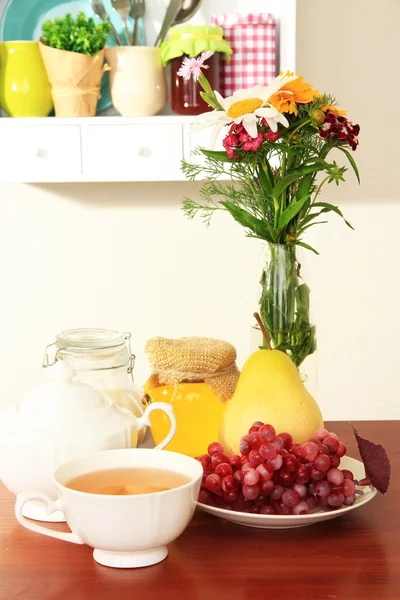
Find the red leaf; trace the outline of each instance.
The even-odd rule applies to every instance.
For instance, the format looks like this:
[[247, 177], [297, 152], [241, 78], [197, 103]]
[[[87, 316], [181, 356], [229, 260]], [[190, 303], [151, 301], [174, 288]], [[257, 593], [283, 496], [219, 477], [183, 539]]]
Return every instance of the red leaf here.
[[390, 480], [390, 472], [391, 470], [388, 456], [383, 446], [375, 444], [359, 436], [355, 428], [352, 426], [358, 446], [361, 458], [364, 464], [365, 470], [367, 476], [366, 479], [359, 483], [362, 485], [372, 485], [383, 494], [387, 492]]

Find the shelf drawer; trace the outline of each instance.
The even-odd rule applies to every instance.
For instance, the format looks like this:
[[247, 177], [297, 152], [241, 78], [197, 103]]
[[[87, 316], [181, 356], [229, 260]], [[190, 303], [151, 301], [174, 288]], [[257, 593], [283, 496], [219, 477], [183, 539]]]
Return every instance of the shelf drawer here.
[[11, 123], [4, 126], [2, 143], [0, 145], [0, 178], [4, 180], [25, 181], [46, 181], [68, 179], [74, 176], [80, 177], [82, 173], [81, 142], [81, 134], [79, 125], [28, 125]]
[[84, 171], [91, 177], [97, 179], [125, 181], [161, 181], [182, 179], [181, 164], [183, 157], [183, 128], [181, 124], [149, 124], [93, 125], [89, 125], [87, 135], [87, 163]]

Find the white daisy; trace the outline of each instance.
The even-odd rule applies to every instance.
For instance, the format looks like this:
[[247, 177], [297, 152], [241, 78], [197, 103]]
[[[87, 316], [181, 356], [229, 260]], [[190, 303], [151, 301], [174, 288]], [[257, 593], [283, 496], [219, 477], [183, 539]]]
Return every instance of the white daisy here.
[[277, 131], [279, 123], [285, 127], [289, 127], [289, 123], [284, 115], [268, 102], [269, 98], [281, 88], [291, 81], [297, 78], [297, 76], [281, 75], [273, 80], [268, 86], [262, 86], [258, 85], [246, 90], [245, 89], [236, 91], [232, 96], [224, 98], [215, 90], [215, 94], [223, 110], [216, 110], [198, 115], [195, 120], [194, 125], [194, 129], [202, 129], [207, 127], [214, 126], [212, 143], [214, 143], [221, 129], [226, 125], [233, 124], [242, 124], [249, 136], [253, 138], [257, 137], [258, 130], [257, 127], [258, 119], [264, 118], [273, 132]]

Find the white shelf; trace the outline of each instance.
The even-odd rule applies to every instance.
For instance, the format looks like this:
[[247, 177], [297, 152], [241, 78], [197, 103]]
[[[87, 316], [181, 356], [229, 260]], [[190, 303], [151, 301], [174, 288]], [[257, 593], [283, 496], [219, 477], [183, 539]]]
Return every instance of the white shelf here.
[[77, 118], [3, 119], [0, 123], [1, 140], [0, 147], [0, 181], [33, 183], [44, 182], [75, 182], [178, 181], [184, 179], [181, 169], [181, 159], [190, 157], [191, 147], [190, 119], [184, 117], [162, 116], [143, 118], [126, 118], [109, 117]]
[[[181, 159], [190, 160], [192, 150], [199, 145], [208, 146], [210, 131], [192, 133], [190, 129], [191, 118], [168, 115], [143, 118], [124, 118], [116, 115], [114, 109], [109, 109], [99, 117], [66, 119], [58, 118], [24, 119], [0, 118], [0, 182], [45, 183], [70, 182], [123, 182], [184, 181], [181, 169]], [[281, 69], [295, 71], [296, 0], [213, 0], [203, 0], [202, 8], [192, 20], [192, 24], [207, 23], [211, 14], [229, 12], [271, 12], [278, 21], [278, 58]], [[151, 0], [147, 26], [148, 40], [159, 28], [165, 0]], [[5, 1], [0, 0], [0, 12]]]

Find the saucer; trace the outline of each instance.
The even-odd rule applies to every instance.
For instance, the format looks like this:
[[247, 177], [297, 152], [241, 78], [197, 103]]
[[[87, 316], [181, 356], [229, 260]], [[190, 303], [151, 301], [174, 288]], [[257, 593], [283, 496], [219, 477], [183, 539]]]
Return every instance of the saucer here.
[[39, 501], [30, 500], [24, 504], [22, 511], [23, 516], [30, 519], [37, 521], [53, 523], [57, 523], [66, 522], [66, 521], [63, 511], [55, 511], [54, 513], [50, 514], [47, 513], [46, 506], [43, 502]]
[[131, 552], [117, 552], [95, 549], [93, 552], [93, 557], [95, 561], [104, 566], [115, 568], [137, 568], [150, 566], [161, 562], [167, 558], [168, 554], [168, 550], [166, 546], [165, 546], [145, 551]]
[[[367, 486], [361, 488], [364, 494], [356, 496], [356, 502], [351, 506], [345, 506], [339, 509], [334, 509], [326, 511], [320, 511], [303, 515], [267, 515], [246, 513], [214, 507], [197, 502], [197, 506], [205, 512], [225, 520], [241, 525], [249, 527], [267, 529], [286, 529], [297, 528], [311, 525], [340, 517], [351, 511], [359, 508], [367, 503], [374, 498], [377, 493], [375, 488]], [[356, 480], [362, 480], [365, 476], [364, 464], [360, 461], [346, 456], [341, 459], [340, 467], [351, 470]]]

